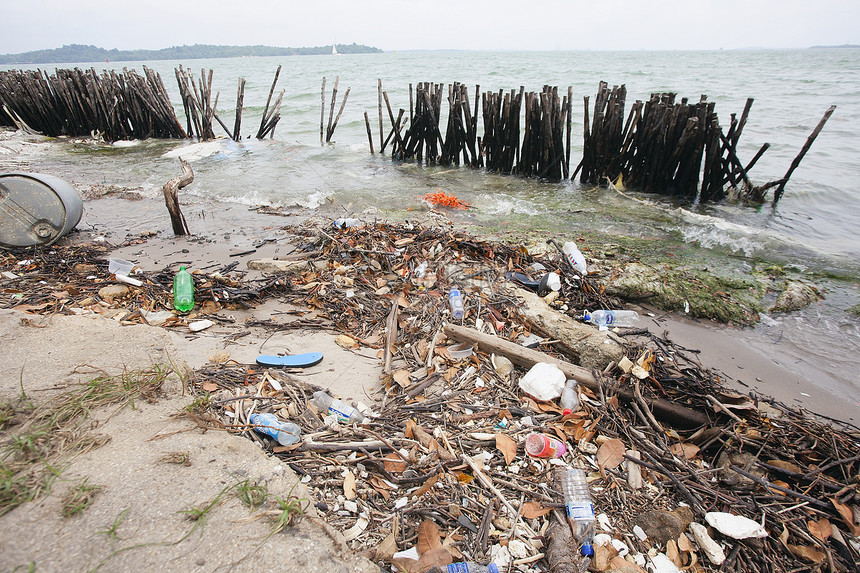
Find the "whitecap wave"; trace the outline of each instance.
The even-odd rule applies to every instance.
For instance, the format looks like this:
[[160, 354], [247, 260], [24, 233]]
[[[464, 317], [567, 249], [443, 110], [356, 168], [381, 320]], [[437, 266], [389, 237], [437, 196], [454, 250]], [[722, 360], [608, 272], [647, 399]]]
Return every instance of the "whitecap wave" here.
[[178, 158], [180, 157], [186, 161], [192, 161], [197, 160], [214, 155], [222, 151], [222, 142], [218, 141], [209, 141], [178, 147], [163, 154], [162, 158]]

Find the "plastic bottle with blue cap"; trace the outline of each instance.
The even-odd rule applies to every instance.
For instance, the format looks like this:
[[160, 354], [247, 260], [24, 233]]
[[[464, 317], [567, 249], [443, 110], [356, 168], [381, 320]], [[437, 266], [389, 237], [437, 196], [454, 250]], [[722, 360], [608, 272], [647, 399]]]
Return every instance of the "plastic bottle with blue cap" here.
[[562, 487], [566, 514], [577, 540], [580, 544], [580, 551], [583, 556], [591, 558], [594, 554], [593, 543], [595, 515], [585, 473], [582, 469], [568, 468], [562, 482]]

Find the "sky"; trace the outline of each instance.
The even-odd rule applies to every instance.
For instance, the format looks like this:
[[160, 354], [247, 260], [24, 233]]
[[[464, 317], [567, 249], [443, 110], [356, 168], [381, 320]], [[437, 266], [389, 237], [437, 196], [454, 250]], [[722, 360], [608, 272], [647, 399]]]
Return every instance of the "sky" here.
[[358, 43], [385, 50], [701, 50], [757, 48], [804, 48], [814, 45], [860, 44], [860, 0], [567, 0], [496, 0], [490, 2], [463, 0], [319, 0], [298, 2], [294, 0], [243, 0], [239, 2], [214, 2], [210, 0], [150, 0], [143, 2], [124, 0], [0, 0], [4, 23], [0, 35], [0, 55], [82, 44], [117, 50], [156, 49], [195, 44], [301, 47]]

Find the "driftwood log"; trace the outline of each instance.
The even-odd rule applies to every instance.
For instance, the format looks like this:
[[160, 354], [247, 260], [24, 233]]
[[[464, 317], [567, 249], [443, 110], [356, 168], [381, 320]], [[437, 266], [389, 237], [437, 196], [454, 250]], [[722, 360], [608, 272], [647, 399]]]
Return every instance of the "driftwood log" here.
[[[575, 364], [556, 358], [538, 350], [534, 350], [492, 335], [485, 334], [473, 329], [450, 324], [446, 324], [443, 330], [446, 335], [459, 341], [475, 343], [485, 352], [497, 353], [506, 357], [515, 365], [529, 368], [540, 362], [553, 364], [561, 370], [567, 378], [572, 379], [595, 392], [600, 392], [599, 382], [592, 372]], [[662, 398], [644, 398], [654, 415], [681, 427], [690, 428], [709, 424], [708, 416], [704, 413]], [[633, 389], [622, 387], [617, 390], [618, 398], [626, 402], [638, 400]]]
[[181, 175], [171, 179], [163, 185], [163, 192], [167, 208], [169, 212], [173, 229], [175, 235], [185, 235], [190, 234], [185, 218], [180, 209], [178, 201], [178, 191], [193, 182], [194, 176], [193, 171], [189, 163], [180, 158], [179, 159], [181, 165], [182, 171]]

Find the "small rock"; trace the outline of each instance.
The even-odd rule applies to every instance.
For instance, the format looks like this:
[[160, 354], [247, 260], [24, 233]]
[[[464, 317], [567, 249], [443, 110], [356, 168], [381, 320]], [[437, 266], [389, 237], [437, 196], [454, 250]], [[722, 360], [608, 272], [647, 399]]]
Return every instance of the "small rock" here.
[[107, 302], [111, 302], [115, 299], [125, 297], [129, 292], [129, 288], [123, 285], [113, 284], [115, 285], [109, 285], [101, 288], [98, 292], [99, 297]]
[[769, 312], [788, 312], [801, 309], [824, 298], [817, 288], [809, 284], [798, 281], [790, 281], [784, 290], [779, 294], [775, 303], [769, 310]]
[[687, 528], [693, 520], [693, 514], [689, 507], [681, 506], [671, 512], [660, 510], [654, 510], [646, 512], [637, 520], [649, 538], [663, 546], [670, 540], [676, 540]]

